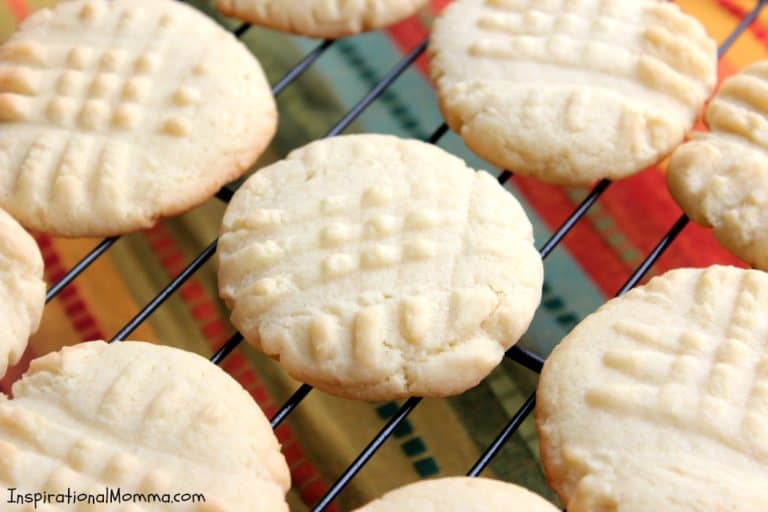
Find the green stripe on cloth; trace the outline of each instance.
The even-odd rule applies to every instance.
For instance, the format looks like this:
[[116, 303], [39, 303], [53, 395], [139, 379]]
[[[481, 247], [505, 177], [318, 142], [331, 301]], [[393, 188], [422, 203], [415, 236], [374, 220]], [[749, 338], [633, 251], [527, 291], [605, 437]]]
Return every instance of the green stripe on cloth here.
[[6, 2], [0, 2], [0, 37], [3, 40], [7, 39], [13, 31], [16, 25], [14, 17]]

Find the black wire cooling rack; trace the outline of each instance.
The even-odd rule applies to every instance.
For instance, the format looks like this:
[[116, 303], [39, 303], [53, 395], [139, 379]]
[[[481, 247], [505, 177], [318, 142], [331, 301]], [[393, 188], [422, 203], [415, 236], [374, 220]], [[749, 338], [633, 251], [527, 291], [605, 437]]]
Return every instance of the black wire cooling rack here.
[[[313, 512], [325, 510], [423, 399], [414, 397], [407, 400], [388, 421], [333, 484], [322, 498], [311, 507]], [[374, 85], [324, 136], [331, 137], [343, 132], [403, 74], [426, 49], [428, 40], [424, 40], [409, 52]], [[109, 342], [119, 342], [126, 338], [214, 255], [218, 240], [214, 240], [111, 338]], [[481, 473], [533, 410], [535, 405], [535, 393], [530, 395], [466, 474], [474, 477]], [[601, 180], [539, 249], [542, 258], [546, 259], [572, 229], [611, 185], [610, 180]], [[664, 235], [618, 291], [617, 295], [624, 294], [636, 285], [688, 224], [689, 218], [683, 214]], [[79, 275], [115, 244], [119, 237], [110, 237], [101, 241], [57, 282], [51, 286], [46, 295], [46, 303], [54, 298]], [[308, 53], [272, 87], [273, 95], [279, 95], [307, 70], [335, 43], [331, 39], [320, 43]], [[718, 50], [718, 57], [722, 58], [760, 13], [768, 0], [758, 0], [750, 11], [721, 44]], [[312, 390], [311, 386], [303, 384], [287, 399], [270, 420], [273, 429], [280, 425]], [[516, 346], [507, 351], [506, 357], [538, 373], [542, 370], [543, 359], [536, 354]], [[237, 332], [221, 346], [210, 359], [218, 365], [244, 340]], [[426, 141], [436, 144], [449, 130], [443, 122]], [[231, 199], [234, 189], [227, 185], [215, 196], [226, 203]], [[242, 24], [232, 31], [239, 38], [250, 29], [250, 24]], [[497, 180], [503, 185], [513, 175], [508, 171], [501, 171]]]

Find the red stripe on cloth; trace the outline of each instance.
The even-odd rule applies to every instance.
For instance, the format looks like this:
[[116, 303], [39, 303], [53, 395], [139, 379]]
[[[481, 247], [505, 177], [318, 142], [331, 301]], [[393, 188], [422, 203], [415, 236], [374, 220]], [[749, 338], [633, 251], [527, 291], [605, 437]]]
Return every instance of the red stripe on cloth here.
[[16, 22], [20, 22], [30, 14], [30, 10], [25, 0], [5, 0], [6, 5], [13, 15], [16, 21]]
[[234, 352], [229, 355], [222, 363], [222, 368], [229, 373], [235, 378], [241, 371], [247, 367], [247, 362], [244, 356], [239, 352]]
[[[583, 219], [574, 226], [563, 242], [571, 254], [590, 278], [606, 296], [611, 296], [620, 284], [615, 284], [627, 275], [628, 269], [626, 265], [610, 247], [588, 220]], [[516, 176], [512, 179], [526, 200], [550, 229], [557, 229], [573, 211], [575, 206], [564, 190], [538, 181], [533, 178]]]
[[[326, 486], [323, 481], [317, 479], [304, 487], [300, 492], [300, 496], [305, 503], [316, 503], [326, 494], [327, 490]], [[334, 512], [338, 512], [338, 508], [334, 502], [325, 509]]]
[[72, 324], [76, 331], [81, 332], [87, 331], [92, 332], [96, 325], [95, 319], [91, 316], [86, 316], [73, 321]]
[[226, 323], [222, 320], [218, 318], [203, 326], [202, 329], [203, 334], [210, 339], [220, 339], [228, 334], [228, 328]]
[[[57, 300], [62, 304], [65, 313], [73, 328], [82, 341], [90, 341], [98, 339], [104, 339], [104, 335], [95, 316], [91, 311], [86, 301], [81, 297], [77, 285], [73, 283], [67, 286], [58, 296]], [[65, 275], [66, 269], [53, 243], [52, 238], [44, 234], [36, 234], [35, 239], [40, 249], [43, 259], [46, 263], [45, 268], [46, 281], [50, 284], [57, 282]]]
[[[387, 29], [386, 33], [402, 53], [408, 53], [421, 43], [428, 34], [428, 29], [419, 16], [413, 16]], [[425, 13], [425, 17], [433, 16], [440, 12], [451, 0], [432, 0], [428, 7], [429, 14]], [[429, 75], [428, 68], [428, 61], [425, 53], [418, 58], [415, 64], [416, 68], [427, 77]]]
[[[615, 222], [619, 232], [627, 237], [630, 246], [644, 252], [643, 258], [681, 213], [667, 192], [662, 175], [658, 171], [642, 172], [634, 179], [613, 186], [618, 192], [609, 190], [600, 201]], [[564, 241], [565, 246], [589, 276], [606, 295], [610, 296], [626, 279], [633, 267], [625, 262], [599, 231], [595, 229], [587, 219], [576, 225]], [[659, 262], [658, 271], [677, 266], [700, 266], [718, 262], [737, 265], [742, 264], [718, 245], [710, 231], [696, 226], [690, 226], [680, 236], [672, 250]], [[526, 199], [550, 228], [555, 230], [572, 211], [575, 205], [563, 191], [538, 182], [532, 179], [515, 178], [516, 183]], [[408, 52], [426, 36], [427, 30], [417, 17], [413, 17], [387, 30], [388, 35], [401, 52]], [[720, 4], [736, 17], [743, 17], [747, 13], [731, 0], [719, 0]], [[759, 40], [768, 46], [768, 31], [755, 21], [749, 28]], [[719, 63], [719, 74], [721, 81], [738, 70], [724, 58]], [[431, 12], [437, 14], [450, 0], [433, 0], [430, 4]], [[417, 64], [421, 72], [428, 76], [427, 63], [422, 59]]]
[[[405, 54], [413, 50], [426, 36], [426, 31], [424, 27], [416, 17], [411, 17], [387, 29], [386, 33], [402, 53]], [[428, 77], [428, 66], [426, 53], [423, 53], [414, 64], [419, 71]]]
[[[601, 203], [604, 208], [615, 221], [620, 231], [631, 240], [633, 245], [641, 250], [644, 256], [653, 248], [682, 213], [680, 209], [668, 192], [663, 174], [656, 169], [652, 169], [621, 181], [615, 185], [612, 193], [607, 195]], [[680, 235], [668, 252], [658, 262], [655, 272], [660, 273], [673, 268], [689, 266], [700, 267], [718, 264], [744, 265], [719, 245], [710, 231], [702, 228], [693, 229], [689, 226]]]
[[[105, 338], [96, 319], [81, 296], [75, 284], [69, 284], [59, 295], [57, 300], [61, 303], [68, 320], [81, 340], [88, 341]], [[43, 234], [36, 234], [35, 238], [45, 264], [45, 277], [49, 285], [59, 280], [66, 272], [65, 268], [58, 253], [55, 248], [51, 237]], [[27, 370], [30, 361], [37, 356], [32, 349], [28, 347], [19, 363], [7, 371], [6, 375], [0, 383], [0, 392], [9, 393], [11, 385]]]
[[315, 468], [305, 459], [291, 468], [292, 473], [296, 476], [297, 480], [308, 482], [315, 478], [317, 475]]
[[29, 347], [24, 352], [19, 362], [15, 365], [8, 368], [6, 374], [0, 381], [0, 392], [10, 396], [11, 392], [12, 384], [20, 378], [29, 366], [30, 362], [34, 357], [33, 351]]
[[433, 14], [437, 14], [453, 0], [432, 0], [429, 5], [430, 10]]
[[[212, 350], [217, 350], [229, 336], [230, 333], [213, 300], [197, 277], [193, 276], [181, 287], [179, 295]], [[290, 468], [293, 485], [304, 499], [305, 493], [300, 490], [312, 487], [313, 492], [305, 495], [311, 497], [312, 501], [306, 501], [306, 505], [312, 505], [329, 489], [325, 482], [317, 479], [317, 472], [306, 457], [289, 425], [284, 423], [274, 432], [282, 445], [291, 446], [291, 450], [282, 451]], [[223, 362], [222, 367], [245, 388], [268, 417], [273, 415], [277, 409], [262, 382], [242, 354], [234, 352]], [[163, 224], [159, 224], [143, 233], [170, 278], [174, 277], [180, 272], [184, 256], [172, 235]], [[337, 506], [333, 505], [327, 509], [332, 512], [338, 512]], [[319, 489], [319, 495], [315, 498], [314, 492]]]
[[[742, 8], [739, 4], [732, 0], [718, 0], [719, 5], [730, 14], [737, 18], [742, 19], [747, 15], [747, 11]], [[749, 27], [754, 36], [762, 43], [768, 47], [768, 29], [757, 18]]]
[[737, 67], [730, 63], [727, 58], [724, 58], [719, 61], [718, 70], [718, 75], [721, 81], [739, 71]]
[[203, 297], [205, 296], [205, 292], [202, 286], [198, 283], [192, 283], [185, 287], [180, 291], [181, 296], [186, 300], [191, 302]]
[[73, 303], [65, 306], [64, 308], [65, 312], [69, 317], [74, 318], [78, 317], [79, 315], [87, 313], [87, 309], [83, 303]]

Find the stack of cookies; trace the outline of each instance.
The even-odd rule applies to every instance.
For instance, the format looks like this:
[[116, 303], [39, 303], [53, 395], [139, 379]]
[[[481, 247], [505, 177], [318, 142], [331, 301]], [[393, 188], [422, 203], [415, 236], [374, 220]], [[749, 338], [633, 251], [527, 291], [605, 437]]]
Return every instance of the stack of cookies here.
[[[218, 251], [219, 292], [241, 334], [295, 379], [340, 397], [371, 401], [456, 395], [480, 383], [527, 331], [541, 299], [544, 266], [533, 244], [533, 228], [520, 203], [492, 177], [430, 143], [365, 133], [311, 142], [249, 177], [233, 196], [222, 221]], [[0, 339], [0, 375], [19, 358], [41, 318], [44, 302], [43, 261], [27, 229], [68, 237], [120, 235], [194, 208], [252, 167], [277, 130], [276, 105], [260, 65], [240, 42], [201, 13], [171, 0], [72, 0], [32, 15], [0, 49], [0, 308], [6, 331]], [[496, 166], [554, 184], [569, 185], [627, 177], [672, 155], [668, 180], [671, 192], [694, 221], [710, 226], [725, 246], [758, 268], [767, 268], [765, 168], [766, 65], [761, 62], [726, 82], [705, 112], [711, 131], [683, 144], [716, 83], [716, 47], [700, 23], [671, 3], [652, 0], [455, 0], [436, 22], [430, 44], [430, 66], [445, 121], [474, 152]], [[768, 276], [760, 270], [715, 267], [672, 271], [603, 306], [569, 334], [545, 364], [537, 397], [536, 418], [546, 476], [570, 512], [768, 510], [768, 319]], [[57, 492], [119, 485], [136, 492], [169, 492], [180, 487], [204, 490], [207, 510], [287, 511], [288, 467], [266, 417], [239, 384], [213, 364], [191, 353], [141, 342], [104, 343], [96, 340], [38, 358], [13, 389], [13, 400], [0, 395], [0, 485]], [[313, 37], [336, 38], [389, 25], [414, 13], [426, 1], [217, 0], [221, 12], [268, 27]], [[543, 499], [513, 485], [486, 479], [452, 478], [414, 484], [386, 494], [359, 511], [416, 510], [455, 511], [558, 510]]]

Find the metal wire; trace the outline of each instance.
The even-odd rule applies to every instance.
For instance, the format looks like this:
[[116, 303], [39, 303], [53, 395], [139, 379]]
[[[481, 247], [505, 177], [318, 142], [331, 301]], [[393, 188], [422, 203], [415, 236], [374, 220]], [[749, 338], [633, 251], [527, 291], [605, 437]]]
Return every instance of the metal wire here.
[[551, 253], [554, 248], [558, 246], [563, 239], [570, 231], [574, 226], [593, 205], [606, 190], [610, 186], [611, 182], [604, 179], [598, 183], [576, 209], [552, 235], [548, 241], [541, 247], [540, 251], [543, 258]]
[[415, 48], [408, 54], [377, 83], [362, 100], [355, 105], [340, 121], [327, 132], [326, 137], [332, 137], [341, 133], [391, 85], [426, 49], [428, 42], [426, 39]]
[[506, 356], [507, 357], [521, 365], [537, 373], [540, 373], [544, 363], [544, 359], [538, 355], [517, 345], [515, 345], [507, 351]]
[[233, 34], [238, 38], [240, 38], [251, 26], [251, 24], [247, 23], [243, 23], [233, 31]]
[[[397, 412], [334, 484], [318, 503], [312, 508], [312, 512], [323, 511], [335, 498], [367, 461], [364, 456], [370, 458], [386, 440], [397, 426], [409, 415], [420, 401], [420, 398], [413, 398], [400, 408]], [[535, 391], [522, 405], [512, 418], [468, 472], [468, 476], [476, 476], [488, 465], [535, 407]], [[540, 249], [542, 258], [546, 258], [612, 183], [608, 180], [601, 180], [582, 202]], [[688, 217], [682, 216], [664, 236], [642, 263], [632, 274], [627, 282], [619, 291], [617, 295], [621, 295], [638, 283], [688, 223]], [[722, 57], [727, 50], [759, 14], [767, 0], [760, 0], [750, 13], [739, 23], [730, 36], [726, 39], [718, 52], [718, 57]], [[539, 372], [544, 361], [528, 351], [528, 362], [536, 362]], [[513, 359], [521, 359], [522, 349], [513, 347], [507, 355]], [[503, 184], [513, 175], [507, 171], [503, 171], [499, 177], [499, 182]], [[537, 365], [540, 360], [542, 365]]]
[[[313, 512], [322, 510], [330, 504], [352, 478], [362, 467], [365, 461], [360, 461], [363, 456], [371, 457], [393, 431], [415, 408], [421, 400], [420, 398], [413, 398], [404, 404], [390, 420], [376, 435], [359, 457], [344, 471], [339, 479], [327, 492], [319, 502], [312, 508]], [[587, 201], [590, 206], [595, 203], [596, 197], [590, 201], [589, 197], [570, 214], [561, 227], [557, 229], [539, 250], [542, 259], [546, 259], [553, 249], [586, 213], [589, 207], [583, 207]], [[510, 358], [539, 373], [543, 365], [543, 359], [536, 355], [517, 346], [513, 346], [506, 355]], [[558, 243], [552, 243], [556, 237]], [[509, 435], [516, 430], [512, 429]]]
[[306, 384], [302, 384], [297, 391], [293, 393], [291, 397], [283, 404], [270, 421], [273, 429], [278, 427], [283, 421], [307, 395], [313, 388]]
[[[296, 390], [280, 408], [270, 422], [275, 429], [301, 402], [309, 393], [314, 388], [304, 383], [300, 388]], [[521, 361], [527, 362], [535, 367], [541, 361], [536, 361], [537, 356], [521, 349], [519, 354], [514, 355]], [[436, 143], [447, 131], [448, 127], [444, 123], [439, 126], [427, 140], [430, 143]], [[233, 342], [235, 346], [242, 341], [242, 337], [238, 340]]]
[[103, 254], [120, 238], [118, 237], [111, 237], [104, 239], [72, 268], [56, 283], [47, 291], [45, 301], [47, 303], [57, 296], [61, 291]]
[[[46, 292], [46, 303], [52, 300], [69, 284], [115, 243], [120, 237], [119, 236], [104, 239], [87, 255], [83, 258]], [[320, 44], [307, 54], [278, 81], [271, 89], [273, 95], [277, 96], [282, 92], [313, 64], [334, 42], [327, 39]], [[235, 192], [225, 185], [216, 193], [216, 197], [227, 203]], [[239, 38], [250, 25], [242, 25], [235, 33]]]
[[[616, 293], [617, 297], [623, 295], [637, 285], [682, 231], [689, 223], [689, 219], [686, 215], [682, 215], [667, 232], [638, 267], [632, 273], [626, 282]], [[533, 411], [535, 403], [535, 391], [524, 403], [470, 470], [467, 476], [478, 476], [519, 427], [528, 415]], [[718, 51], [718, 58], [722, 58], [738, 38], [758, 16], [768, 0], [760, 0], [752, 10], [737, 26], [721, 45]]]
[[[316, 511], [324, 510], [336, 497], [421, 401], [418, 397], [408, 399], [311, 510]], [[331, 136], [341, 133], [385, 91], [426, 50], [426, 39], [410, 52], [377, 83], [326, 135]], [[217, 240], [213, 242], [203, 251], [151, 301], [113, 337], [113, 341], [124, 339], [204, 264], [215, 252]], [[542, 246], [539, 251], [543, 260], [554, 250], [611, 184], [607, 179], [597, 184], [580, 204]], [[529, 397], [469, 471], [468, 476], [476, 476], [485, 468], [533, 410], [535, 405], [535, 393]], [[681, 216], [633, 273], [619, 291], [618, 295], [625, 293], [639, 282], [672, 243], [689, 222], [687, 216]], [[103, 240], [60, 280], [47, 291], [46, 302], [51, 300], [114, 244], [120, 237], [111, 237]], [[332, 45], [333, 41], [323, 41], [273, 86], [273, 94], [277, 95], [303, 73]], [[758, 15], [768, 0], [760, 0], [722, 44], [717, 55], [721, 58]], [[270, 420], [273, 428], [281, 424], [313, 388], [303, 383]], [[536, 372], [541, 372], [543, 360], [540, 356], [519, 347], [512, 347], [505, 356]], [[210, 359], [215, 363], [220, 364], [243, 340], [242, 334], [234, 333]], [[443, 123], [428, 140], [434, 144], [447, 132], [448, 127]], [[216, 195], [224, 201], [229, 201], [234, 193], [233, 188], [223, 187]], [[244, 23], [233, 32], [238, 38], [251, 27]], [[504, 170], [498, 178], [503, 185], [513, 174]]]
[[421, 401], [421, 398], [414, 397], [407, 400], [404, 404], [387, 423], [381, 431], [363, 450], [355, 460], [329, 490], [311, 510], [313, 512], [322, 511], [330, 504], [341, 491], [362, 468], [368, 461], [371, 457], [389, 437], [406, 417], [410, 414]]
[[485, 468], [505, 444], [508, 439], [514, 434], [527, 417], [535, 409], [535, 392], [528, 397], [528, 398], [500, 433], [483, 453], [468, 472], [467, 476], [474, 477], [478, 476]]
[[239, 332], [235, 332], [210, 358], [210, 361], [215, 364], [219, 364], [243, 341], [243, 336]]
[[280, 79], [272, 88], [273, 95], [277, 96], [300, 76], [329, 48], [333, 45], [334, 41], [332, 40], [325, 40], [310, 52], [297, 64]]
[[217, 246], [218, 240], [217, 238], [205, 249], [167, 285], [148, 303], [122, 328], [110, 339], [110, 342], [122, 341], [142, 323], [163, 303], [177, 290], [201, 267], [214, 255]]
[[721, 59], [728, 51], [745, 30], [756, 20], [768, 0], [758, 0], [756, 6], [744, 17], [733, 31], [723, 42], [718, 49], [718, 59]]
[[[468, 476], [477, 476], [485, 468], [527, 417], [534, 409], [536, 392], [529, 397], [469, 471]], [[616, 294], [617, 297], [626, 293], [638, 283], [689, 222], [685, 215], [678, 219], [675, 223], [639, 266], [635, 269], [627, 281]]]
[[[122, 328], [111, 338], [109, 342], [122, 341], [144, 321], [177, 290], [201, 267], [215, 254], [218, 237], [190, 263], [148, 303]], [[385, 75], [376, 86], [369, 91], [360, 101], [331, 128], [325, 137], [331, 137], [339, 134], [345, 129], [375, 101], [410, 65], [426, 49], [426, 40], [420, 44]], [[233, 338], [231, 350], [235, 348], [243, 339]], [[324, 46], [324, 42], [319, 48]]]
[[636, 285], [650, 269], [676, 238], [680, 233], [688, 224], [689, 220], [686, 215], [682, 215], [662, 238], [641, 264], [637, 268], [618, 292], [617, 296], [623, 295]]

